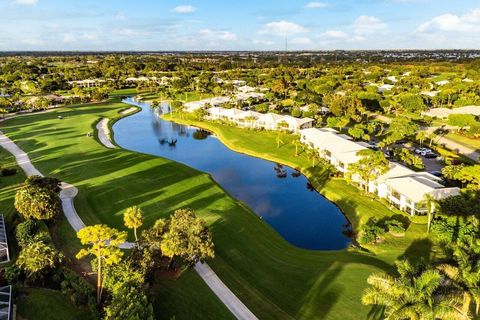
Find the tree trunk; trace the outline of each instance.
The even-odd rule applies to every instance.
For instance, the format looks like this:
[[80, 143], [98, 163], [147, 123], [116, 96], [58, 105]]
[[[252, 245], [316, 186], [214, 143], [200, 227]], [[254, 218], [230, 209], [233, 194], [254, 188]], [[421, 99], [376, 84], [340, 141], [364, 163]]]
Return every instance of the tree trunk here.
[[101, 288], [102, 286], [101, 281], [102, 283], [101, 266], [101, 259], [102, 258], [98, 257], [98, 262], [97, 279], [97, 305], [99, 305], [101, 301], [101, 296], [102, 292]]
[[429, 209], [427, 217], [427, 233], [431, 232], [430, 231], [431, 224], [432, 220], [432, 216], [433, 214], [430, 209]]
[[134, 231], [135, 241], [138, 242], [137, 232], [137, 228], [134, 228]]
[[172, 256], [169, 261], [168, 268], [168, 270], [170, 270], [173, 262], [174, 256]]
[[464, 300], [463, 309], [464, 313], [468, 313], [469, 309], [470, 309], [471, 301], [471, 296], [469, 294], [465, 293], [464, 296]]

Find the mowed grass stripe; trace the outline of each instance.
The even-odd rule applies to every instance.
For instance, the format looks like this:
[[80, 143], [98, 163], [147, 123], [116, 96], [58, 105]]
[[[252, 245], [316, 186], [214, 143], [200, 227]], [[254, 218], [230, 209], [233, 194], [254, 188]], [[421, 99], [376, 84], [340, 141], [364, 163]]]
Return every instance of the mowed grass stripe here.
[[[393, 253], [382, 256], [345, 251], [331, 252], [308, 251], [294, 247], [281, 238], [276, 232], [242, 204], [229, 196], [205, 174], [169, 160], [119, 149], [109, 150], [102, 147], [95, 139], [86, 137], [86, 133], [93, 130], [94, 123], [101, 117], [115, 118], [125, 105], [113, 102], [104, 104], [70, 107], [50, 113], [9, 120], [2, 125], [2, 130], [22, 148], [29, 153], [34, 164], [43, 172], [74, 184], [81, 190], [75, 202], [79, 213], [86, 223], [107, 223], [111, 226], [124, 229], [121, 214], [128, 206], [139, 205], [146, 213], [146, 225], [150, 225], [157, 218], [166, 217], [179, 207], [189, 207], [195, 210], [199, 216], [207, 220], [213, 232], [217, 256], [211, 265], [214, 270], [231, 289], [260, 319], [351, 319], [366, 318], [370, 308], [362, 306], [359, 300], [367, 277], [372, 271], [391, 270], [390, 262], [407, 248], [396, 248]], [[375, 205], [364, 199], [363, 210], [385, 215], [391, 214], [383, 205]], [[355, 199], [343, 199], [341, 189], [338, 193], [339, 199], [352, 207], [352, 217], [363, 218]], [[276, 151], [265, 144], [260, 151], [269, 156]], [[353, 193], [353, 187], [332, 180], [339, 186]], [[239, 139], [235, 142], [256, 146], [252, 138], [246, 143]], [[389, 240], [383, 246], [383, 251], [388, 252]], [[184, 282], [178, 282], [179, 286], [189, 286]], [[179, 308], [190, 308], [180, 303]], [[64, 120], [57, 119], [60, 114]], [[406, 247], [412, 242], [407, 240]], [[332, 182], [325, 180], [325, 185]], [[279, 159], [285, 155], [278, 154]]]

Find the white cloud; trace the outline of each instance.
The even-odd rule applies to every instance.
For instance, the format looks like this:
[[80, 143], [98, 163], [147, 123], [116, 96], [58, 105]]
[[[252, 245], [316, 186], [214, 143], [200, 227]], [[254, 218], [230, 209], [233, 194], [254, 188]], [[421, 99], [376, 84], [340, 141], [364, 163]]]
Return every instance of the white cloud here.
[[313, 43], [311, 39], [307, 37], [299, 37], [297, 38], [293, 38], [288, 42], [294, 45], [311, 45]]
[[38, 2], [38, 0], [15, 0], [16, 3], [22, 5], [27, 5], [31, 6], [32, 5], [36, 5]]
[[418, 32], [426, 33], [439, 32], [480, 32], [480, 9], [476, 9], [463, 15], [457, 15], [449, 13], [438, 16], [420, 25], [417, 29]]
[[198, 32], [200, 36], [204, 39], [208, 41], [216, 41], [220, 40], [225, 41], [235, 41], [238, 39], [237, 35], [231, 32], [227, 31], [222, 31], [207, 29], [203, 29]]
[[46, 43], [43, 40], [35, 38], [26, 38], [28, 39], [23, 39], [21, 42], [27, 45], [32, 46], [42, 46]]
[[75, 37], [73, 35], [69, 34], [64, 34], [63, 38], [63, 42], [66, 43], [72, 43], [76, 41]]
[[307, 30], [306, 28], [300, 25], [295, 23], [282, 20], [282, 21], [271, 22], [266, 24], [259, 32], [261, 34], [282, 35], [280, 36], [292, 35], [306, 32]]
[[270, 40], [255, 39], [251, 41], [253, 42], [252, 43], [256, 45], [270, 46], [274, 44], [274, 42]]
[[83, 40], [90, 41], [96, 40], [97, 38], [97, 36], [93, 34], [88, 33], [84, 33], [79, 37]]
[[124, 12], [122, 11], [118, 11], [117, 13], [116, 11], [115, 18], [117, 20], [125, 20], [126, 17]]
[[336, 30], [329, 30], [320, 34], [320, 38], [329, 39], [340, 39], [338, 40], [346, 39], [348, 38], [348, 34], [342, 31]]
[[309, 9], [314, 9], [323, 8], [327, 6], [327, 3], [321, 2], [310, 2], [303, 7]]
[[173, 10], [173, 12], [183, 14], [196, 12], [196, 8], [194, 6], [190, 5], [182, 5], [175, 7]]
[[117, 28], [112, 30], [112, 33], [116, 35], [127, 37], [132, 37], [145, 36], [150, 34], [147, 32], [137, 31], [132, 29], [126, 28]]
[[378, 33], [384, 33], [388, 28], [387, 24], [383, 22], [379, 19], [375, 17], [371, 16], [362, 15], [355, 20], [352, 25], [354, 32], [360, 40], [367, 35]]

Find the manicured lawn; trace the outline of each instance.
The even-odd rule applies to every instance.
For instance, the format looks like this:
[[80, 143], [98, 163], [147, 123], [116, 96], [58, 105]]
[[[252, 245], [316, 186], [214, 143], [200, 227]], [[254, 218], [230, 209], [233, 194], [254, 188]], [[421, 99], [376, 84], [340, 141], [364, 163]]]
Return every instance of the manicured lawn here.
[[214, 319], [231, 320], [236, 319], [224, 305], [210, 290], [205, 290], [205, 284], [193, 269], [182, 273], [179, 279], [164, 280], [156, 281], [156, 284], [152, 290], [155, 315], [155, 319], [189, 319], [193, 318], [202, 319]]
[[17, 312], [22, 318], [30, 320], [63, 320], [67, 319], [72, 320], [87, 320], [92, 319], [88, 310], [78, 308], [71, 303], [61, 292], [46, 289], [34, 288], [30, 288], [26, 289], [20, 289], [19, 296], [17, 303]]
[[[1, 129], [27, 151], [35, 165], [45, 174], [52, 175], [76, 185], [80, 191], [75, 201], [78, 212], [87, 224], [104, 223], [123, 229], [122, 212], [131, 205], [139, 205], [145, 212], [145, 225], [151, 225], [157, 218], [169, 216], [176, 208], [190, 207], [210, 225], [216, 247], [216, 257], [210, 264], [220, 277], [260, 319], [365, 319], [371, 308], [360, 305], [360, 298], [369, 274], [379, 270], [391, 270], [391, 263], [405, 253], [416, 256], [428, 247], [429, 239], [423, 239], [424, 225], [412, 225], [403, 239], [388, 237], [384, 243], [373, 248], [377, 255], [350, 251], [322, 252], [299, 249], [288, 244], [275, 231], [241, 203], [233, 199], [211, 180], [209, 176], [180, 164], [161, 158], [118, 149], [110, 150], [103, 147], [93, 138], [86, 137], [86, 132], [93, 131], [92, 124], [100, 117], [114, 118], [125, 105], [118, 103], [105, 103], [96, 105], [64, 108], [53, 112], [9, 120], [1, 125]], [[370, 216], [384, 217], [393, 214], [384, 205], [361, 195], [359, 191], [342, 180], [327, 180], [320, 167], [310, 170], [307, 158], [293, 156], [293, 147], [288, 144], [277, 150], [271, 133], [253, 134], [234, 128], [223, 128], [221, 137], [230, 146], [250, 152], [304, 169], [308, 175], [316, 174], [315, 185], [329, 198], [338, 203], [356, 227]], [[210, 318], [223, 318], [225, 310], [218, 306], [218, 300], [211, 298], [211, 293], [205, 284], [202, 285], [195, 273], [172, 283], [159, 283], [171, 288], [179, 299], [174, 302], [167, 296], [170, 290], [159, 290], [157, 299], [164, 299], [157, 309], [168, 308], [167, 314], [177, 314], [177, 319]], [[73, 242], [69, 227], [65, 222], [59, 225], [58, 233], [61, 238]], [[211, 311], [199, 310], [199, 305], [209, 303], [201, 307]], [[194, 281], [187, 277], [197, 277]], [[63, 120], [57, 119], [62, 114]]]
[[7, 223], [13, 218], [13, 214], [17, 211], [14, 208], [14, 196], [16, 191], [22, 182], [24, 182], [26, 178], [22, 170], [16, 164], [15, 158], [7, 151], [0, 147], [0, 169], [16, 169], [17, 173], [11, 176], [0, 176], [0, 214], [3, 214], [5, 216]]

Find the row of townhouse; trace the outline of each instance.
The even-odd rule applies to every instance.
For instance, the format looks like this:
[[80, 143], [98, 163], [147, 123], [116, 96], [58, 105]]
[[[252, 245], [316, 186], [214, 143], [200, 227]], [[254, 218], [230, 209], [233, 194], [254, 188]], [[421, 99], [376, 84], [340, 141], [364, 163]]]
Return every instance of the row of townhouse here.
[[255, 92], [238, 92], [233, 98], [226, 96], [222, 96], [205, 99], [202, 100], [189, 102], [184, 104], [185, 111], [189, 112], [193, 112], [198, 109], [204, 108], [207, 104], [213, 107], [218, 107], [225, 103], [245, 101], [249, 99], [259, 100], [264, 98], [266, 94]]
[[107, 81], [102, 79], [85, 79], [87, 80], [83, 80], [69, 81], [68, 82], [69, 85], [83, 88], [89, 88], [96, 87], [104, 85]]
[[[386, 199], [394, 206], [413, 215], [426, 213], [427, 209], [425, 200], [427, 195], [437, 200], [452, 196], [458, 195], [460, 192], [459, 188], [448, 188], [439, 183], [441, 179], [426, 172], [416, 172], [404, 166], [394, 162], [389, 162], [389, 170], [374, 181], [369, 182], [368, 190], [379, 197]], [[300, 130], [301, 141], [310, 147], [318, 151], [320, 157], [325, 159], [343, 173], [348, 173], [349, 165], [357, 162], [361, 157], [357, 155], [358, 151], [366, 149], [364, 145], [354, 142], [351, 137], [338, 133], [335, 129], [325, 128], [320, 129], [312, 128]], [[358, 177], [352, 177], [353, 180], [359, 180]]]
[[312, 128], [314, 119], [308, 118], [297, 118], [287, 115], [282, 115], [270, 113], [265, 114], [253, 111], [244, 111], [236, 108], [228, 109], [220, 107], [213, 107], [207, 110], [208, 114], [208, 119], [213, 120], [224, 120], [233, 122], [242, 127], [261, 128], [268, 130], [276, 130], [281, 129], [290, 131], [296, 133], [303, 129]]

